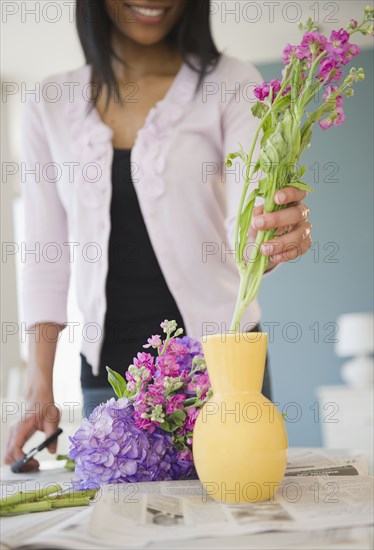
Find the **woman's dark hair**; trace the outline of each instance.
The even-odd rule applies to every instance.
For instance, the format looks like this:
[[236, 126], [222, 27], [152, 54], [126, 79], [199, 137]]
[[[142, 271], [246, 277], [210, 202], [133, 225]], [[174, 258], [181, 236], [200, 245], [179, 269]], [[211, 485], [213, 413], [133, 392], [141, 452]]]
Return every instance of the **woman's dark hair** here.
[[[107, 105], [113, 93], [119, 99], [118, 87], [111, 61], [119, 58], [112, 49], [111, 40], [111, 30], [113, 24], [107, 12], [104, 0], [76, 0], [76, 20], [78, 33], [87, 63], [92, 65], [93, 71], [93, 82], [100, 90], [105, 83], [109, 91], [107, 98]], [[179, 51], [184, 62], [191, 68], [199, 74], [198, 89], [204, 78], [216, 65], [220, 56], [213, 39], [210, 26], [210, 8], [211, 0], [188, 0], [183, 16], [170, 33], [167, 38], [171, 46]], [[95, 105], [98, 94], [91, 99]]]

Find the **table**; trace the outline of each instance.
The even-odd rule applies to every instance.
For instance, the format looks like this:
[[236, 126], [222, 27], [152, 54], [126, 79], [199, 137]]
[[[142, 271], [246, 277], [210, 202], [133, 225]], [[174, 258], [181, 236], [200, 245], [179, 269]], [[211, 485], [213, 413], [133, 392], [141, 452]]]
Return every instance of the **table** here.
[[[345, 528], [331, 529], [327, 532], [315, 530], [311, 532], [268, 532], [241, 536], [198, 539], [175, 543], [175, 541], [163, 541], [162, 545], [155, 543], [149, 544], [147, 548], [155, 549], [159, 548], [212, 549], [270, 549], [274, 550], [303, 548], [305, 550], [320, 550], [324, 549], [337, 550], [367, 550], [372, 549], [372, 528], [367, 525], [354, 528]], [[53, 532], [61, 528], [66, 521], [68, 526], [73, 517], [76, 523], [79, 516], [82, 526], [93, 510], [81, 508], [71, 508], [62, 510], [2, 518], [0, 550], [19, 547], [25, 544], [34, 536], [49, 529]], [[26, 478], [21, 477], [23, 484], [22, 488], [28, 490], [49, 482], [58, 483], [64, 488], [69, 488], [72, 474], [56, 462], [49, 461], [42, 463], [40, 472], [32, 474], [23, 474]], [[312, 453], [316, 458], [322, 453], [329, 457], [350, 455], [354, 451], [346, 451], [318, 449], [289, 449], [289, 463], [294, 468], [293, 464], [297, 464], [298, 457]], [[115, 547], [91, 538], [78, 534], [70, 540], [69, 548], [83, 550], [107, 550]], [[20, 479], [20, 474], [12, 474], [8, 466], [1, 469], [2, 490], [10, 493]], [[360, 473], [364, 473], [365, 466], [357, 461], [357, 468], [363, 468]], [[49, 550], [58, 546], [49, 546]]]

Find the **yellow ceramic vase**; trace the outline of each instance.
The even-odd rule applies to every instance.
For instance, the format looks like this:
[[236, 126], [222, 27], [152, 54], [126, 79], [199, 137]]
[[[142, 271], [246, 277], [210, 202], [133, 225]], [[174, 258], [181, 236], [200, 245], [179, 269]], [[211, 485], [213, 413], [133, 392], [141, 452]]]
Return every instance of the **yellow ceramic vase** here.
[[244, 333], [240, 334], [219, 334], [203, 339], [203, 348], [213, 392], [212, 398], [204, 405], [196, 421], [193, 437], [193, 454], [197, 473], [207, 492], [214, 499], [222, 502], [233, 503], [254, 502], [271, 499], [283, 478], [287, 461], [287, 437], [283, 418], [276, 407], [261, 393], [266, 358], [267, 340], [267, 333]]

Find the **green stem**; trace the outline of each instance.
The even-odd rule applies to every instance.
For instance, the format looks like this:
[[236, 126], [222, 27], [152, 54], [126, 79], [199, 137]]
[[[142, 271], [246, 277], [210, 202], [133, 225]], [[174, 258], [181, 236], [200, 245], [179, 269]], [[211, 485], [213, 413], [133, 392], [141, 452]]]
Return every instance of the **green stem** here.
[[[235, 233], [235, 249], [238, 250], [240, 223], [240, 221], [244, 204], [250, 182], [253, 176], [253, 167], [251, 171], [252, 160], [254, 151], [260, 132], [265, 121], [270, 112], [270, 109], [264, 116], [261, 120], [259, 126], [256, 131], [252, 141], [251, 146], [248, 157], [244, 185], [239, 204], [237, 216], [236, 220]], [[242, 259], [237, 256], [237, 264], [241, 266]]]
[[0, 515], [19, 514], [34, 512], [49, 511], [52, 507], [52, 503], [47, 501], [41, 501], [37, 502], [27, 502], [10, 506], [1, 507], [0, 511]]
[[68, 499], [64, 499], [53, 501], [52, 502], [52, 508], [56, 509], [63, 508], [79, 506], [86, 506], [90, 503], [90, 498], [86, 497], [80, 497], [82, 498], [77, 498], [73, 500]]
[[18, 492], [2, 499], [0, 499], [0, 506], [3, 507], [15, 505], [23, 503], [35, 501], [39, 500], [48, 495], [56, 493], [62, 490], [61, 485], [55, 484], [39, 490], [35, 491]]

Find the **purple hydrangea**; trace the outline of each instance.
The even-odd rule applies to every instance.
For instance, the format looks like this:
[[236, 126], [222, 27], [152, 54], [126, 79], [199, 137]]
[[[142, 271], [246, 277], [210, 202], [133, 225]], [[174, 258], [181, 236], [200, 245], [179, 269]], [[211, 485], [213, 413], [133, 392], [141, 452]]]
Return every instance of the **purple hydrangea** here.
[[185, 353], [178, 356], [178, 362], [181, 370], [191, 369], [192, 360], [196, 357], [203, 357], [203, 351], [202, 346], [199, 340], [194, 339], [188, 336], [184, 336], [176, 339], [178, 343], [182, 345], [185, 349]]
[[137, 428], [134, 423], [134, 407], [128, 398], [112, 399], [100, 405], [93, 411], [88, 419], [84, 419], [73, 437], [70, 437], [71, 445], [69, 455], [76, 462], [74, 485], [82, 489], [98, 488], [101, 484], [146, 481], [175, 480], [187, 477], [191, 474], [193, 463], [185, 460], [180, 460], [177, 452], [173, 445], [171, 436], [162, 430], [155, 430], [152, 434]]

